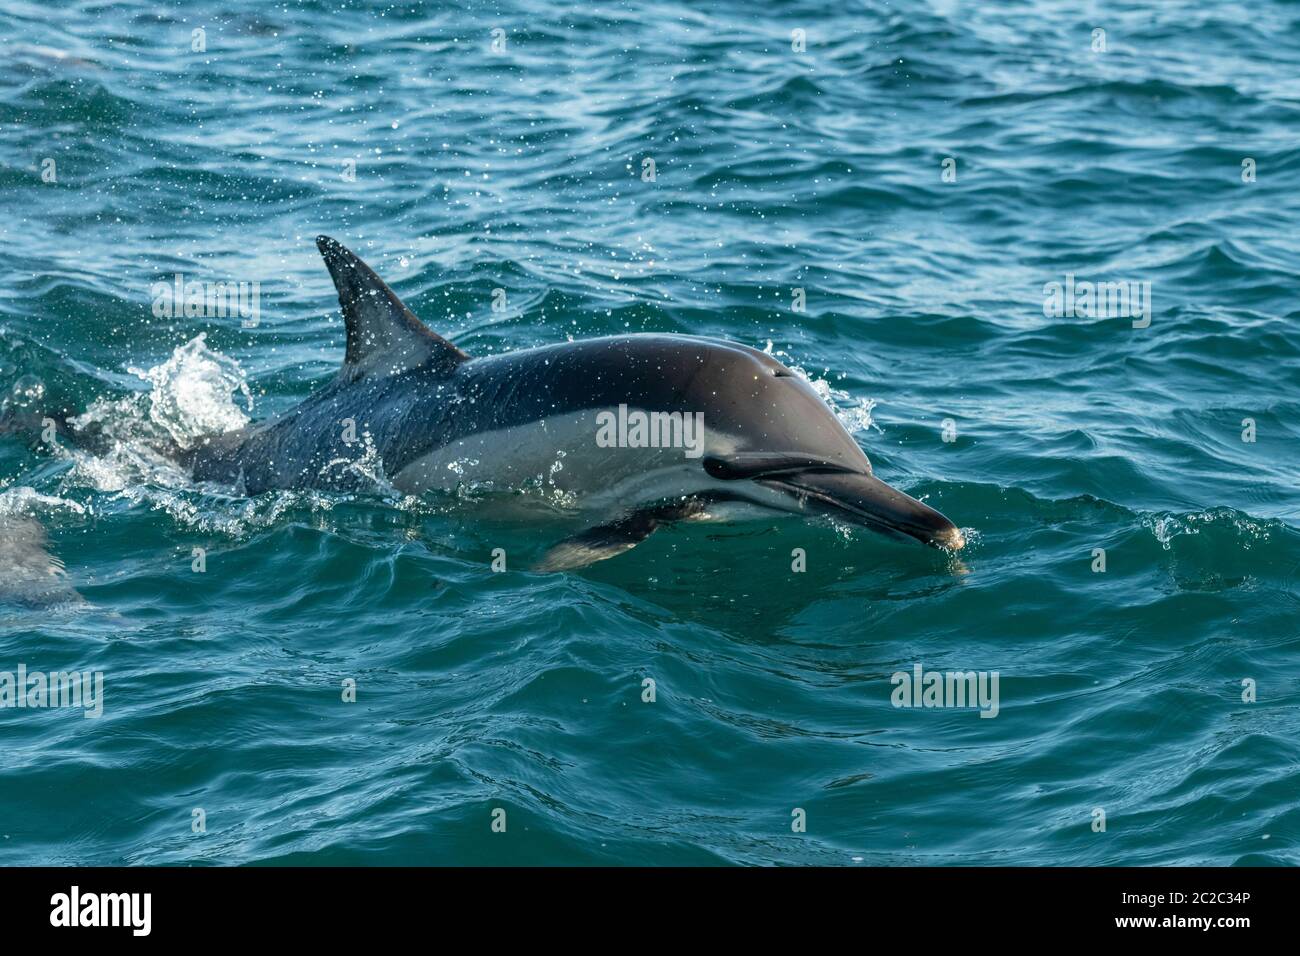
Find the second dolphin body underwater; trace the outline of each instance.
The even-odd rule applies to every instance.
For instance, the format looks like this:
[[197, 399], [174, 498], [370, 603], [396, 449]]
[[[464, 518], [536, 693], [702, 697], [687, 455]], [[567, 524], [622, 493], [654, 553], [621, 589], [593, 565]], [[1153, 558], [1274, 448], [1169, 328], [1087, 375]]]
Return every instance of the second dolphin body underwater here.
[[[275, 489], [342, 487], [356, 477], [348, 467], [363, 445], [373, 448], [396, 489], [409, 495], [473, 482], [510, 490], [546, 474], [590, 517], [589, 529], [553, 547], [538, 567], [547, 570], [578, 567], [627, 551], [665, 522], [701, 516], [717, 503], [737, 503], [786, 512], [825, 511], [882, 532], [954, 550], [965, 545], [961, 531], [941, 513], [876, 479], [865, 454], [809, 384], [769, 355], [748, 347], [681, 335], [636, 334], [591, 339], [474, 358], [425, 327], [370, 268], [341, 244], [323, 235], [316, 241], [337, 288], [346, 328], [346, 361], [335, 378], [280, 418], [207, 439], [183, 455], [196, 479], [233, 484], [249, 495]], [[628, 409], [656, 416], [657, 422], [703, 420], [703, 433], [695, 447], [627, 447], [596, 440], [611, 412], [626, 417]]]

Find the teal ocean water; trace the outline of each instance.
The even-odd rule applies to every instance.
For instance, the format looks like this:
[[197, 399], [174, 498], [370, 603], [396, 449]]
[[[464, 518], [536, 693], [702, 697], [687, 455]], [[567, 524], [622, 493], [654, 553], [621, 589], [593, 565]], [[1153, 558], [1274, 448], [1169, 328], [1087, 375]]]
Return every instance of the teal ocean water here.
[[[1300, 857], [1300, 18], [1296, 4], [971, 2], [626, 4], [140, 3], [0, 3], [0, 390], [8, 423], [67, 413], [98, 441], [43, 443], [13, 427], [0, 442], [0, 672], [101, 672], [103, 715], [87, 720], [77, 708], [0, 708], [0, 864], [1294, 864]], [[150, 449], [162, 437], [181, 444], [284, 411], [331, 378], [344, 353], [337, 299], [312, 240], [331, 234], [363, 255], [429, 325], [475, 356], [624, 331], [694, 333], [767, 349], [815, 383], [888, 481], [941, 509], [970, 540], [958, 556], [796, 516], [667, 527], [627, 554], [576, 572], [533, 574], [525, 558], [546, 545], [529, 526], [487, 520], [476, 488], [409, 501], [391, 492], [381, 470], [356, 494], [273, 492], [250, 499], [193, 481]], [[894, 674], [997, 671], [997, 717], [971, 707], [896, 707]], [[258, 283], [259, 316], [155, 314], [156, 282]], [[1105, 310], [1083, 297], [1086, 282], [1114, 283]], [[518, 491], [550, 507], [546, 478]]]

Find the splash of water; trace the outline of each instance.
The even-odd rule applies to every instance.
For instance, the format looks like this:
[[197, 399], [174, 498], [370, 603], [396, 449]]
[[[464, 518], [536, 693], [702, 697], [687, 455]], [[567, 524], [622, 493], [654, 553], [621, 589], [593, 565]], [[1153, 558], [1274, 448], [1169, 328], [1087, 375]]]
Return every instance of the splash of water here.
[[244, 427], [250, 419], [234, 400], [234, 394], [242, 394], [250, 412], [253, 399], [244, 374], [236, 361], [207, 347], [205, 334], [201, 334], [175, 350], [169, 359], [144, 371], [130, 366], [129, 371], [151, 386], [149, 391], [118, 398], [95, 399], [82, 415], [69, 419], [69, 425], [81, 436], [95, 436], [95, 453], [73, 448], [67, 453], [74, 463], [64, 484], [118, 492], [146, 483], [177, 489], [192, 485], [188, 476], [161, 449], [190, 447], [202, 437]]
[[[148, 419], [151, 424], [166, 433], [180, 448], [188, 448], [200, 437], [239, 429], [248, 424], [253, 401], [246, 377], [236, 361], [207, 347], [205, 334], [201, 333], [188, 343], [176, 349], [169, 360], [144, 371], [131, 367], [127, 370], [152, 386], [148, 399]], [[246, 408], [241, 410], [231, 397], [237, 391], [245, 398]]]
[[332, 471], [347, 476], [346, 486], [350, 487], [355, 486], [375, 491], [394, 501], [402, 499], [402, 494], [391, 484], [385, 472], [382, 457], [369, 432], [364, 432], [361, 437], [362, 445], [362, 454], [354, 458], [335, 458], [327, 462], [320, 470], [322, 476]]
[[1266, 523], [1260, 522], [1227, 508], [1217, 508], [1204, 511], [1182, 514], [1168, 513], [1147, 515], [1142, 518], [1141, 524], [1150, 530], [1165, 552], [1172, 549], [1174, 539], [1180, 536], [1199, 535], [1203, 529], [1214, 527], [1228, 527], [1235, 531], [1242, 550], [1249, 550], [1254, 542], [1268, 541], [1271, 534]]

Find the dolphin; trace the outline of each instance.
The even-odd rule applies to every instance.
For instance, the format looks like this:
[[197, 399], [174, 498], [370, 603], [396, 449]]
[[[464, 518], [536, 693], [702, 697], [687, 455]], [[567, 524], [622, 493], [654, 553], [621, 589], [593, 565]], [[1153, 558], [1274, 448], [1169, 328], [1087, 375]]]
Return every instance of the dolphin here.
[[84, 605], [84, 598], [70, 585], [63, 561], [49, 551], [48, 535], [43, 525], [34, 518], [20, 514], [0, 514], [0, 607], [11, 604], [29, 608], [47, 608], [62, 605]]
[[356, 487], [359, 459], [369, 454], [398, 492], [413, 495], [468, 483], [512, 490], [544, 478], [575, 500], [586, 530], [553, 546], [537, 566], [541, 571], [581, 567], [626, 552], [667, 522], [715, 516], [724, 505], [794, 513], [825, 512], [877, 531], [956, 551], [965, 544], [961, 531], [941, 513], [876, 478], [866, 455], [807, 381], [770, 356], [747, 346], [676, 334], [629, 334], [569, 342], [474, 358], [426, 327], [364, 262], [337, 241], [321, 235], [316, 241], [338, 292], [347, 335], [342, 369], [323, 387], [277, 419], [206, 438], [183, 455], [196, 480], [226, 483], [249, 495], [276, 489]]

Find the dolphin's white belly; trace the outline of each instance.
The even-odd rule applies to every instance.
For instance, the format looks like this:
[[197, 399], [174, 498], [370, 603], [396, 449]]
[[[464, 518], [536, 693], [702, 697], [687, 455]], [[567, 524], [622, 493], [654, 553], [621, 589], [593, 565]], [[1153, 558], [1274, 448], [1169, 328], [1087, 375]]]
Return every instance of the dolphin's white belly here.
[[507, 428], [474, 434], [437, 449], [410, 464], [392, 479], [401, 492], [416, 495], [431, 490], [449, 491], [461, 486], [485, 486], [495, 490], [539, 489], [558, 493], [565, 505], [585, 511], [612, 512], [672, 498], [714, 490], [735, 492], [737, 483], [711, 478], [703, 468], [702, 454], [728, 453], [735, 445], [727, 436], [709, 435], [706, 450], [691, 458], [683, 447], [602, 447], [598, 441], [597, 408]]

